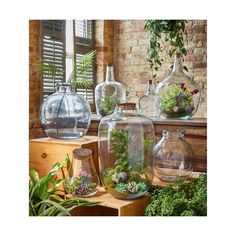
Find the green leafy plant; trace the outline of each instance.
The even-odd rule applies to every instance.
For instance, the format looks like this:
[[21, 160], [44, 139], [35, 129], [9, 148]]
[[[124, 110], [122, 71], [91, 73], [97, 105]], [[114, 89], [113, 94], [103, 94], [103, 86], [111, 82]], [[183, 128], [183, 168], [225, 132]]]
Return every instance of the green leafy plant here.
[[[186, 50], [184, 47], [184, 38], [183, 38], [185, 30], [185, 26], [187, 22], [186, 20], [146, 20], [145, 23], [144, 28], [150, 32], [150, 38], [148, 51], [147, 56], [147, 60], [150, 64], [150, 69], [156, 71], [159, 69], [164, 61], [164, 56], [172, 58], [172, 57], [176, 51], [180, 52], [184, 55], [186, 55]], [[152, 76], [154, 79], [157, 75], [155, 72]]]
[[64, 183], [65, 179], [58, 179], [57, 176], [58, 172], [66, 165], [60, 163], [56, 163], [50, 171], [46, 175], [41, 178], [39, 178], [38, 172], [31, 168], [29, 170], [29, 174], [30, 178], [29, 183], [29, 216], [61, 216], [70, 215], [70, 211], [76, 207], [81, 206], [93, 206], [98, 204], [100, 202], [91, 202], [86, 200], [76, 199], [77, 198], [71, 199], [63, 199], [58, 195], [54, 193], [58, 187]]
[[[72, 72], [69, 78], [68, 77], [68, 82], [71, 82], [75, 88], [83, 88], [87, 89], [92, 87], [93, 86], [91, 82], [87, 80], [87, 75], [88, 71], [90, 68], [96, 53], [95, 49], [94, 51], [89, 52], [78, 59], [76, 63], [74, 64]], [[55, 92], [55, 80], [56, 76], [62, 76], [65, 72], [65, 70], [61, 68], [56, 66], [55, 63], [45, 61], [39, 64], [40, 72], [53, 80], [53, 87]]]
[[170, 117], [178, 117], [178, 115], [182, 115], [181, 116], [185, 113], [187, 114], [185, 115], [191, 114], [194, 109], [193, 95], [199, 92], [196, 88], [192, 91], [191, 91], [187, 88], [186, 88], [184, 83], [182, 83], [178, 86], [179, 85], [172, 85], [168, 88], [166, 90], [161, 96], [162, 108], [162, 112], [167, 114], [169, 118]]
[[[119, 130], [113, 129], [110, 134], [111, 150], [111, 154], [113, 154], [116, 159], [114, 168], [109, 168], [104, 174], [103, 172], [104, 178], [104, 184], [106, 188], [111, 187], [115, 190], [122, 193], [142, 193], [148, 190], [150, 184], [148, 178], [145, 174], [146, 163], [143, 160], [140, 155], [143, 155], [143, 150], [147, 151], [147, 147], [150, 145], [150, 141], [147, 141], [147, 138], [144, 138], [144, 147], [139, 147], [139, 149], [130, 153], [128, 150], [128, 146], [131, 141], [132, 137], [130, 136], [128, 131]], [[144, 179], [141, 175], [145, 176]]]
[[85, 88], [87, 89], [92, 87], [93, 86], [91, 82], [88, 81], [87, 76], [88, 70], [89, 70], [91, 66], [96, 53], [95, 49], [94, 51], [91, 51], [81, 57], [74, 65], [73, 71], [72, 72], [68, 80], [69, 82], [71, 81], [73, 85], [77, 88]]
[[106, 116], [112, 114], [114, 111], [117, 104], [121, 102], [120, 101], [115, 95], [106, 95], [105, 97], [101, 99], [100, 104], [100, 112], [102, 116]]
[[150, 204], [146, 207], [145, 212], [145, 216], [207, 216], [207, 175], [203, 174], [198, 178], [189, 183], [185, 183], [182, 179], [174, 184], [171, 184], [166, 186], [162, 186], [154, 187], [151, 192], [152, 196], [152, 200]]
[[45, 61], [43, 62], [39, 65], [40, 69], [40, 72], [44, 75], [48, 77], [46, 78], [51, 78], [53, 81], [53, 90], [55, 93], [56, 87], [55, 87], [56, 85], [55, 80], [56, 76], [62, 76], [64, 72], [64, 70], [56, 66], [55, 65], [54, 63]]

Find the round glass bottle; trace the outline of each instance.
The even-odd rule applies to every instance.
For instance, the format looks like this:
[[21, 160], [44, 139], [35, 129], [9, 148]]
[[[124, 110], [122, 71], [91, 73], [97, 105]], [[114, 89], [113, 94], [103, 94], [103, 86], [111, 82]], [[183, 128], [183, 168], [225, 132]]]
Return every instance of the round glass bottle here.
[[92, 150], [83, 148], [79, 149], [74, 149], [73, 152], [73, 157], [72, 161], [69, 166], [68, 172], [68, 176], [66, 177], [65, 184], [65, 188], [68, 193], [78, 197], [88, 197], [92, 196], [96, 194], [98, 190], [100, 185], [99, 182], [99, 178], [96, 171], [93, 161], [92, 156]]
[[71, 91], [71, 83], [60, 83], [57, 92], [47, 97], [45, 101], [42, 104], [40, 110], [40, 119], [43, 129], [47, 136], [52, 138], [59, 139], [73, 139], [81, 137], [86, 134], [90, 124], [90, 117], [91, 113], [90, 104], [81, 96]]
[[180, 130], [174, 131], [163, 130], [162, 137], [160, 141], [156, 144], [154, 148], [155, 168], [155, 174], [160, 180], [170, 182], [176, 181], [180, 179], [184, 179], [190, 176], [192, 172], [194, 156], [193, 151], [191, 146], [184, 138], [184, 130]]
[[120, 83], [115, 81], [114, 75], [114, 71], [113, 67], [109, 64], [107, 65], [106, 74], [106, 78], [105, 82], [98, 84], [95, 89], [95, 96], [96, 110], [98, 115], [105, 116], [109, 115], [113, 113], [117, 104], [126, 102], [126, 92], [125, 87], [124, 85]]
[[112, 115], [102, 118], [99, 125], [99, 154], [101, 166], [101, 171], [100, 171], [102, 182], [107, 191], [112, 194], [115, 198], [124, 199], [135, 199], [141, 196], [147, 192], [151, 183], [153, 176], [153, 149], [155, 138], [153, 123], [150, 119], [142, 115], [138, 114], [134, 103], [124, 103], [122, 104], [118, 104], [116, 110]]
[[161, 103], [160, 99], [158, 95], [154, 94], [154, 87], [151, 79], [148, 81], [147, 90], [144, 96], [140, 97], [138, 104], [139, 104], [139, 109], [140, 113], [154, 120], [159, 119], [160, 117], [161, 107]]
[[197, 83], [193, 79], [186, 75], [183, 69], [182, 64], [181, 53], [176, 53], [174, 65], [173, 69], [169, 77], [165, 79], [157, 85], [157, 93], [161, 99], [161, 116], [171, 119], [188, 119], [196, 113], [200, 100], [200, 89]]

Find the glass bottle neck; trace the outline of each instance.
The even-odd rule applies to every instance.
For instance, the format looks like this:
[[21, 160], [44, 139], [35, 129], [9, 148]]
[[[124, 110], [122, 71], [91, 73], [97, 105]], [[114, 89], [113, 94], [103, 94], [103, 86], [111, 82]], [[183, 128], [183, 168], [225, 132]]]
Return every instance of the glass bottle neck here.
[[61, 83], [63, 84], [59, 84], [58, 91], [59, 92], [63, 92], [61, 93], [68, 92], [72, 92], [72, 89], [71, 84], [67, 83]]
[[184, 135], [185, 131], [181, 129], [178, 129], [180, 130], [174, 131], [163, 130], [163, 134], [162, 132], [164, 138], [167, 139], [184, 139]]
[[116, 111], [117, 113], [125, 115], [126, 114], [136, 114], [137, 112], [136, 108], [136, 104], [134, 103], [120, 103], [122, 104], [117, 104]]
[[109, 82], [114, 82], [115, 81], [114, 74], [114, 70], [113, 66], [107, 66], [106, 73], [106, 80], [104, 81]]
[[178, 55], [175, 56], [174, 66], [172, 72], [173, 73], [185, 73], [183, 71], [182, 62], [182, 58]]
[[130, 115], [138, 113], [137, 112], [137, 110], [135, 109], [129, 110], [125, 110], [121, 108], [117, 108], [117, 112], [121, 115]]
[[149, 79], [147, 86], [146, 92], [145, 95], [154, 94], [154, 86], [151, 79], [150, 81]]

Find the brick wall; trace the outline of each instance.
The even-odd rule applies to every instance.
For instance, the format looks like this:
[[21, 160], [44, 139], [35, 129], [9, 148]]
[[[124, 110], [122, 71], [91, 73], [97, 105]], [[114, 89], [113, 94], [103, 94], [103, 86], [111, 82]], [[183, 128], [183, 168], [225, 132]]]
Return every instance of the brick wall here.
[[[145, 59], [147, 51], [147, 47], [149, 42], [149, 33], [144, 31], [144, 20], [96, 20], [95, 25], [95, 48], [97, 52], [95, 61], [96, 65], [96, 77], [98, 83], [104, 81], [107, 63], [113, 63], [115, 67], [115, 72], [116, 80], [125, 84], [127, 92], [127, 102], [137, 102], [139, 97], [145, 92], [147, 79], [150, 75], [149, 66]], [[184, 64], [188, 67], [190, 76], [194, 78], [199, 84], [202, 90], [202, 94], [201, 103], [195, 117], [206, 118], [207, 98], [207, 22], [204, 20], [193, 20], [188, 23], [186, 29], [187, 33], [186, 42], [187, 55]], [[39, 110], [41, 102], [41, 90], [40, 92], [41, 83], [39, 71], [33, 65], [40, 63], [40, 23], [36, 20], [30, 20], [29, 23], [29, 108], [29, 128], [30, 138], [34, 138], [44, 136], [39, 121]], [[172, 61], [170, 60], [158, 70], [157, 80], [161, 80], [169, 74], [169, 69]]]
[[30, 20], [29, 23], [29, 134], [30, 138], [35, 138], [44, 136], [43, 132], [40, 126], [39, 117], [39, 110], [41, 102], [41, 85], [40, 74], [37, 66], [40, 62], [40, 22], [37, 20]]
[[[116, 80], [125, 84], [127, 91], [127, 101], [137, 103], [139, 97], [145, 93], [147, 78], [150, 78], [150, 71], [149, 66], [145, 59], [149, 42], [149, 32], [145, 32], [144, 27], [144, 20], [120, 20], [114, 22], [114, 43], [113, 41], [114, 49], [113, 60], [114, 60]], [[187, 53], [184, 64], [188, 67], [188, 75], [194, 78], [194, 79], [200, 86], [202, 91], [202, 95], [198, 111], [194, 117], [207, 118], [206, 103], [207, 95], [206, 91], [207, 87], [207, 22], [204, 20], [192, 20], [194, 21], [189, 21], [186, 27], [187, 35], [185, 38], [185, 42]], [[168, 60], [160, 69], [157, 74], [157, 79], [160, 81], [169, 75], [172, 62], [172, 60]]]

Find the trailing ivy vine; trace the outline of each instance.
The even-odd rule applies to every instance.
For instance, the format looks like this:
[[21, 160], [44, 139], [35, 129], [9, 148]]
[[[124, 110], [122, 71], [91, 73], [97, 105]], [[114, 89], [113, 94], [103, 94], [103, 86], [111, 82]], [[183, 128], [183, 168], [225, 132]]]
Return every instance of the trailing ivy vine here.
[[184, 47], [184, 38], [185, 26], [187, 22], [186, 20], [146, 20], [145, 22], [144, 29], [150, 31], [150, 37], [149, 46], [147, 54], [147, 60], [150, 64], [150, 69], [155, 72], [152, 76], [154, 79], [157, 75], [156, 72], [161, 66], [164, 61], [164, 56], [168, 55], [168, 57], [172, 58], [176, 51], [180, 51], [182, 55], [186, 55], [186, 50]]

